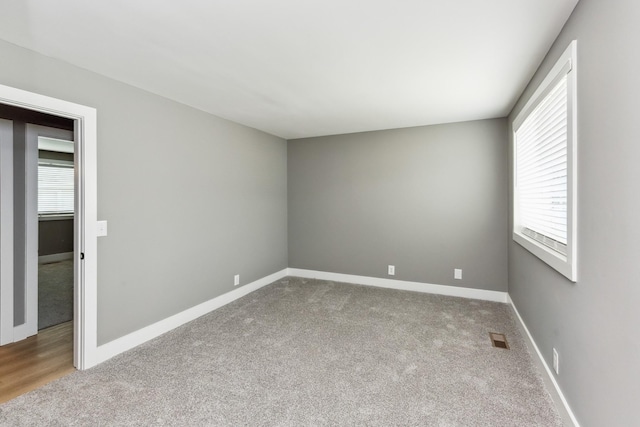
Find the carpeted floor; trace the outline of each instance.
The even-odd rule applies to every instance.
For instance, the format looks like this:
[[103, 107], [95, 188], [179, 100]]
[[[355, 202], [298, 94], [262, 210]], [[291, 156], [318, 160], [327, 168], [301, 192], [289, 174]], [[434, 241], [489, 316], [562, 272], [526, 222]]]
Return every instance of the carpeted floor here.
[[[397, 426], [554, 426], [562, 424], [522, 339], [508, 305], [504, 304], [288, 277], [259, 290], [216, 311], [89, 370], [73, 374], [0, 406], [0, 425], [22, 426], [113, 425], [273, 426], [340, 425]], [[492, 348], [488, 332], [506, 333], [511, 350]]]
[[39, 265], [38, 272], [38, 329], [41, 330], [73, 319], [73, 303], [74, 291], [73, 260], [66, 260], [64, 261]]

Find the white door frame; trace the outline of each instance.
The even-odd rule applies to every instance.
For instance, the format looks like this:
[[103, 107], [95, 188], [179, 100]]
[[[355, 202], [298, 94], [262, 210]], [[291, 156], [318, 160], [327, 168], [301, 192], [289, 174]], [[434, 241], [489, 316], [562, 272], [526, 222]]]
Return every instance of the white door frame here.
[[13, 121], [0, 119], [3, 125], [0, 129], [0, 177], [0, 222], [0, 283], [4, 284], [0, 288], [0, 346], [13, 342], [14, 324], [14, 289], [13, 285], [14, 275], [14, 235], [13, 231], [14, 227], [13, 220], [14, 211], [13, 206], [13, 191], [14, 187], [13, 178]]
[[38, 175], [38, 140], [40, 136], [64, 140], [73, 141], [75, 132], [27, 123], [25, 131], [25, 214], [26, 233], [25, 258], [25, 323], [14, 328], [14, 342], [38, 334], [38, 228], [39, 224], [37, 203]]
[[0, 103], [51, 114], [75, 120], [75, 154], [76, 218], [74, 224], [75, 243], [74, 262], [75, 267], [74, 302], [74, 366], [81, 371], [97, 365], [97, 235], [96, 231], [97, 213], [97, 112], [94, 108], [2, 85], [0, 85]]

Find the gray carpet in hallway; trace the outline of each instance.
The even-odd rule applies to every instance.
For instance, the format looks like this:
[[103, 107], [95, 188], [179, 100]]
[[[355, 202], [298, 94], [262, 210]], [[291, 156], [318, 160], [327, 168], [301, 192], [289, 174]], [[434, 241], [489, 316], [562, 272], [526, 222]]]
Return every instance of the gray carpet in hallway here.
[[[0, 406], [0, 425], [25, 426], [111, 425], [276, 426], [327, 425], [408, 426], [561, 426], [561, 421], [534, 365], [508, 306], [504, 304], [296, 278], [285, 278], [173, 331], [87, 371], [76, 373]], [[506, 332], [511, 347], [510, 351], [491, 347], [488, 332]]]
[[46, 264], [42, 264], [38, 266], [38, 328], [39, 330], [65, 322], [73, 319], [73, 303], [74, 291], [73, 260], [66, 260], [58, 262]]

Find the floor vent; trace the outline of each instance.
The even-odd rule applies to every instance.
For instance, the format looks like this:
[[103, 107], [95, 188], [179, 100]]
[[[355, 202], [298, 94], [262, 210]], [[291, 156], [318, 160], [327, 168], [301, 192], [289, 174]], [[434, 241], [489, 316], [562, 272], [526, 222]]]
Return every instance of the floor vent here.
[[490, 332], [489, 334], [490, 336], [493, 347], [501, 348], [505, 349], [509, 349], [509, 346], [507, 342], [506, 338], [504, 334]]

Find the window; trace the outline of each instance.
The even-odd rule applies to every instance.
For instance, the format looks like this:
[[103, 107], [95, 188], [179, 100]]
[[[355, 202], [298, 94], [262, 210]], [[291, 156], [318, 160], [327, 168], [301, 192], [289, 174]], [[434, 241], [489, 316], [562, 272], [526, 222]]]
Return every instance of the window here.
[[514, 158], [514, 219], [513, 238], [518, 243], [572, 281], [577, 281], [576, 248], [576, 135], [576, 50], [577, 42], [573, 41], [513, 122]]
[[67, 215], [73, 214], [74, 210], [74, 167], [72, 162], [53, 160], [40, 159], [38, 166], [38, 214], [42, 216], [58, 215], [62, 214]]

